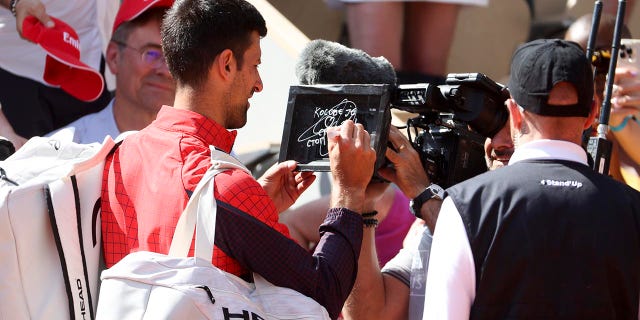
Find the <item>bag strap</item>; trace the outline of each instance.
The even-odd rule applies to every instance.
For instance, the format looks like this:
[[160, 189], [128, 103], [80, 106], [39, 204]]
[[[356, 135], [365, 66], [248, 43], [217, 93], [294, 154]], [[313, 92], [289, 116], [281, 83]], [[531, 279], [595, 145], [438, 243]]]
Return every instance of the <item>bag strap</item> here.
[[251, 173], [242, 163], [228, 154], [218, 150], [214, 147], [210, 145], [211, 155], [211, 166], [203, 176], [201, 180], [196, 187], [177, 223], [169, 252], [169, 256], [180, 257], [187, 257], [195, 231], [195, 257], [202, 259], [210, 264], [212, 259], [215, 235], [215, 230], [217, 209], [217, 205], [214, 196], [214, 177], [219, 173], [231, 169], [238, 169], [244, 171], [250, 175]]
[[[107, 156], [115, 151], [119, 143], [114, 142], [108, 135], [97, 152], [90, 158], [78, 163], [73, 164], [70, 177], [55, 180], [44, 186], [45, 199], [52, 229], [52, 233], [57, 249], [60, 260], [62, 274], [65, 281], [65, 285], [68, 298], [68, 305], [71, 319], [95, 319], [93, 295], [91, 290], [87, 260], [86, 246], [96, 248], [95, 234], [97, 229], [95, 217], [98, 211], [96, 207], [99, 203], [99, 194], [96, 202], [91, 209], [92, 215], [87, 217], [82, 215], [79, 188], [76, 175], [80, 173], [94, 168], [104, 162]], [[83, 230], [82, 221], [89, 218], [92, 220], [91, 225], [93, 230]], [[85, 244], [83, 235], [89, 232], [92, 234], [93, 243]], [[101, 185], [92, 187], [94, 192], [99, 193]]]

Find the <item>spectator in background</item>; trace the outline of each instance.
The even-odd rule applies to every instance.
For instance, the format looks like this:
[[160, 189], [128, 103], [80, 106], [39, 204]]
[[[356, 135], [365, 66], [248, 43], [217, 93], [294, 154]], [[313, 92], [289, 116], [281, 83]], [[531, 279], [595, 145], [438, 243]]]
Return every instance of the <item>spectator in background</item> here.
[[459, 11], [462, 5], [487, 5], [489, 0], [403, 1], [339, 0], [346, 5], [346, 19], [351, 47], [363, 50], [373, 56], [382, 56], [388, 59], [395, 68], [397, 72], [399, 84], [425, 82], [435, 84], [443, 84], [446, 77], [447, 63], [454, 36]]
[[[51, 17], [57, 18], [65, 22], [79, 34], [79, 45], [81, 61], [94, 70], [102, 70], [104, 63], [102, 51], [103, 43], [97, 16], [96, 0], [65, 1], [59, 0], [0, 0], [0, 43], [2, 43], [2, 53], [0, 57], [0, 101], [2, 105], [2, 111], [12, 128], [2, 128], [25, 138], [42, 135], [68, 124], [84, 115], [99, 111], [107, 105], [111, 97], [108, 90], [102, 90], [100, 94], [87, 100], [81, 100], [71, 95], [60, 88], [47, 85], [43, 79], [46, 53], [42, 48], [24, 39], [22, 31], [23, 23], [28, 16], [35, 16], [46, 28], [53, 28], [55, 24]], [[118, 5], [117, 1], [109, 1], [109, 5]]]
[[[640, 118], [640, 76], [637, 71], [617, 67], [613, 88], [609, 122], [610, 130], [607, 134], [607, 139], [611, 140], [613, 144], [609, 174], [618, 180], [626, 183], [636, 189], [640, 191], [640, 149], [637, 144], [640, 139], [640, 123], [636, 120]], [[601, 17], [594, 49], [596, 53], [595, 78], [595, 100], [598, 107], [602, 106], [608, 69], [610, 59], [605, 56], [610, 53], [615, 25], [615, 16], [604, 14]], [[581, 17], [574, 22], [567, 31], [564, 39], [576, 42], [586, 51], [589, 35], [591, 31], [592, 15], [588, 14]], [[631, 31], [624, 25], [621, 30], [621, 38], [632, 38]], [[595, 135], [597, 122], [589, 132]]]
[[161, 46], [160, 26], [165, 12], [172, 4], [174, 0], [156, 0], [151, 2], [142, 0], [124, 0], [115, 19], [112, 37], [107, 49], [107, 65], [116, 78], [115, 96], [107, 106], [100, 112], [84, 116], [63, 128], [52, 133], [59, 137], [68, 137], [79, 143], [102, 142], [105, 136], [109, 135], [114, 138], [122, 132], [142, 129], [152, 122], [163, 105], [172, 105], [175, 93], [175, 83], [167, 67]]

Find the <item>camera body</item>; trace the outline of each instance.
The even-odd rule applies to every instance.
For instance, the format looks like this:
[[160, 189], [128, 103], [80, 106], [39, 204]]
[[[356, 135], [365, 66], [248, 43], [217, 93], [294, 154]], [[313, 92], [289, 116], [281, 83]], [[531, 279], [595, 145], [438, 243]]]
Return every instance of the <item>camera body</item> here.
[[304, 85], [290, 87], [287, 110], [280, 152], [279, 161], [296, 160], [300, 171], [330, 171], [325, 131], [327, 127], [340, 125], [347, 118], [362, 124], [372, 137], [372, 145], [377, 154], [376, 169], [388, 164], [384, 156], [386, 148], [391, 115], [390, 109], [395, 108], [419, 115], [407, 121], [407, 134], [414, 147], [419, 153], [424, 167], [432, 182], [447, 187], [485, 171], [484, 140], [496, 134], [506, 123], [508, 115], [504, 102], [508, 97], [508, 91], [481, 73], [466, 73], [462, 74], [449, 74], [445, 85], [436, 86], [426, 83], [394, 86], [373, 84], [358, 85], [354, 84]]
[[448, 74], [445, 85], [435, 86], [428, 84], [399, 85], [390, 107], [418, 114], [418, 116], [407, 120], [407, 135], [413, 146], [419, 153], [425, 170], [431, 181], [446, 188], [483, 172], [487, 170], [484, 154], [484, 142], [487, 137], [492, 137], [505, 125], [509, 115], [504, 103], [509, 96], [508, 90], [481, 73], [456, 73]]

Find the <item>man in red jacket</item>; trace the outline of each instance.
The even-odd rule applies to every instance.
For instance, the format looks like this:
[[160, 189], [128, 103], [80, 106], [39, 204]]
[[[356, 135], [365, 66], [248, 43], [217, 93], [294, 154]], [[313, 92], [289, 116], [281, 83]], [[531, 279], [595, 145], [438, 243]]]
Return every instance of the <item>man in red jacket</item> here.
[[[260, 38], [266, 35], [265, 21], [259, 12], [245, 0], [177, 0], [165, 16], [162, 27], [162, 45], [169, 69], [176, 82], [176, 96], [173, 107], [163, 106], [153, 124], [127, 138], [105, 164], [102, 204], [102, 226], [105, 260], [108, 268], [130, 252], [142, 250], [167, 253], [177, 221], [195, 187], [210, 165], [210, 145], [229, 153], [236, 137], [235, 129], [243, 127], [246, 123], [250, 97], [264, 88], [258, 69], [261, 59]], [[256, 272], [275, 285], [291, 288], [314, 299], [326, 308], [332, 318], [336, 318], [354, 283], [362, 237], [363, 220], [361, 216], [366, 187], [372, 175], [376, 155], [370, 144], [370, 137], [361, 125], [348, 121], [329, 139], [329, 155], [334, 185], [332, 192], [331, 208], [320, 230], [322, 238], [314, 254], [309, 253], [289, 238], [287, 227], [278, 223], [278, 213], [288, 208], [315, 179], [311, 172], [295, 172], [295, 161], [282, 162], [269, 170], [257, 181], [241, 170], [227, 170], [215, 178], [214, 196], [217, 202], [216, 245], [212, 263], [221, 269], [245, 278]], [[350, 165], [356, 158], [360, 165]]]

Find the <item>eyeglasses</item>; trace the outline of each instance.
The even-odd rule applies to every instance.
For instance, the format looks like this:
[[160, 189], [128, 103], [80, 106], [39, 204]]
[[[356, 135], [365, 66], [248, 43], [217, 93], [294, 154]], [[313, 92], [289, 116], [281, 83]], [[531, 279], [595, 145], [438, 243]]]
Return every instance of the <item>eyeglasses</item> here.
[[162, 50], [158, 48], [151, 47], [135, 48], [130, 46], [123, 42], [115, 40], [110, 40], [122, 47], [133, 50], [139, 53], [141, 58], [141, 61], [148, 66], [155, 68], [160, 68], [167, 65]]

